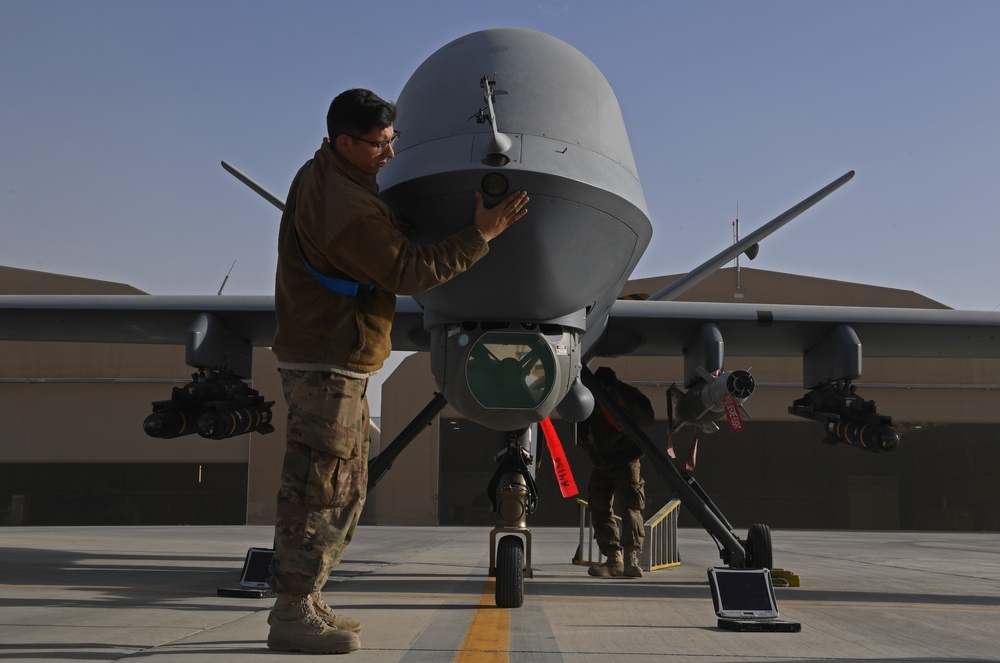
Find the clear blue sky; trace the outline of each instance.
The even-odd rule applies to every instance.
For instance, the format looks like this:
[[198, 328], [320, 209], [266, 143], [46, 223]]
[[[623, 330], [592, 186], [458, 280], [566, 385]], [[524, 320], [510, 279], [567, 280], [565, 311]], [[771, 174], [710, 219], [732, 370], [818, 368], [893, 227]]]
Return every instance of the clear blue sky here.
[[653, 242], [635, 276], [685, 272], [730, 243], [737, 206], [744, 234], [846, 171], [857, 169], [854, 181], [773, 237], [749, 266], [914, 290], [957, 308], [992, 309], [1000, 305], [997, 258], [1000, 233], [1000, 1], [902, 1], [530, 2], [106, 1], [0, 0], [0, 264], [129, 283], [153, 294], [214, 294], [235, 259], [226, 294], [271, 293], [278, 213], [219, 167], [225, 158], [283, 197], [293, 173], [320, 143], [328, 101], [341, 90], [361, 85], [393, 100], [415, 67], [434, 50], [468, 32], [491, 27], [525, 27], [552, 34], [579, 49], [603, 71], [620, 99], [655, 229]]

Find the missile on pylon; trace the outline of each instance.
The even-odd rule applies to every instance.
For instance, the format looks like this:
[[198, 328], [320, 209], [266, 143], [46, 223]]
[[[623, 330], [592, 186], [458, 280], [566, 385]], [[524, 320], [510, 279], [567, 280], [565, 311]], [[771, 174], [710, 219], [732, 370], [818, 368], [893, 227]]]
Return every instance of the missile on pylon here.
[[846, 417], [828, 420], [825, 425], [827, 436], [823, 441], [829, 444], [845, 443], [855, 447], [874, 452], [891, 451], [897, 446], [900, 440], [900, 435], [891, 425], [891, 419], [879, 416], [876, 420], [850, 418]]
[[714, 375], [699, 367], [698, 372], [699, 378], [684, 392], [675, 386], [671, 387], [667, 394], [671, 405], [674, 431], [686, 425], [700, 428], [703, 432], [716, 432], [719, 428], [716, 422], [728, 417], [750, 418], [742, 404], [751, 396], [755, 388], [755, 380], [748, 370], [740, 370], [721, 372]]
[[822, 422], [827, 434], [823, 441], [828, 444], [846, 443], [851, 446], [873, 452], [892, 451], [900, 442], [900, 435], [892, 426], [892, 417], [877, 412], [875, 401], [862, 399], [857, 393], [856, 387], [848, 381], [822, 384], [814, 388], [802, 398], [796, 400], [789, 408], [790, 414]]
[[152, 404], [153, 411], [144, 421], [143, 428], [148, 436], [166, 439], [197, 433], [203, 437], [218, 440], [254, 432], [265, 434], [273, 432], [271, 407], [274, 401], [264, 401], [259, 392], [234, 375], [225, 375], [204, 369], [192, 376], [192, 381], [183, 387], [175, 387], [169, 400], [157, 401]]

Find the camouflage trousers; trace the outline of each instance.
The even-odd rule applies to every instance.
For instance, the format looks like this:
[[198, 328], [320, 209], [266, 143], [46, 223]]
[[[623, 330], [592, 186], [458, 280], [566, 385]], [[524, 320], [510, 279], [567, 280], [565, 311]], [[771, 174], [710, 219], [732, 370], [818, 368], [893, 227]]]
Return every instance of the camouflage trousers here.
[[[640, 473], [640, 461], [634, 460], [626, 465], [608, 470], [593, 468], [590, 480], [588, 501], [595, 538], [602, 554], [609, 557], [615, 552], [620, 550], [641, 549], [644, 539], [644, 522], [642, 511], [645, 507], [644, 482]], [[619, 537], [619, 528], [614, 519], [614, 508], [616, 497], [621, 508], [621, 533]]]
[[332, 569], [341, 559], [354, 534], [366, 498], [369, 448], [369, 411], [366, 396], [367, 379], [356, 379], [326, 372], [279, 369], [288, 406], [287, 441], [278, 495], [275, 534], [275, 552], [270, 569], [270, 586], [277, 593], [308, 594], [322, 589]]

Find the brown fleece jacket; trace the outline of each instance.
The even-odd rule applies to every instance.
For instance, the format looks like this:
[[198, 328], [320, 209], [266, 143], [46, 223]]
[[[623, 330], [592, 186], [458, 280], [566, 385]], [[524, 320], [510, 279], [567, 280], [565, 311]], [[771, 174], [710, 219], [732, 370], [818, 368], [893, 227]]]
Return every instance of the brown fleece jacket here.
[[[312, 160], [306, 163], [293, 179], [279, 229], [275, 300], [277, 330], [273, 350], [281, 360], [335, 365], [361, 373], [373, 373], [381, 367], [391, 351], [390, 332], [397, 294], [415, 294], [441, 284], [466, 270], [489, 251], [486, 240], [471, 222], [467, 228], [434, 245], [420, 246], [412, 243], [399, 231], [391, 209], [379, 199], [375, 177], [364, 173], [339, 156], [326, 140]], [[303, 254], [315, 270], [326, 276], [356, 281], [362, 284], [357, 297], [340, 294], [323, 287], [307, 270], [295, 241], [296, 233]]]

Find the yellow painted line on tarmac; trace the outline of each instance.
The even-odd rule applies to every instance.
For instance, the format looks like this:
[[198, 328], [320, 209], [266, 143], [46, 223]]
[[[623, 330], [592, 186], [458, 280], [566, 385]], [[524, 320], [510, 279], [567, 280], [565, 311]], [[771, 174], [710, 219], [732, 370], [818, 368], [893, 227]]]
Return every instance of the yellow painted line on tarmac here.
[[460, 650], [455, 655], [452, 663], [509, 663], [510, 635], [510, 621], [509, 610], [495, 606], [495, 579], [489, 578], [486, 583], [476, 611]]

